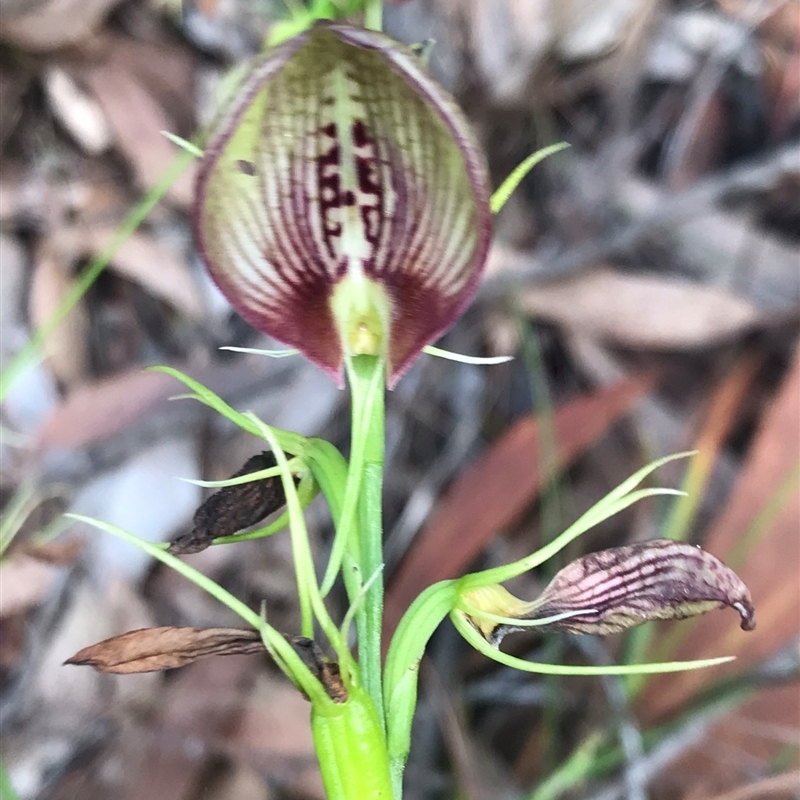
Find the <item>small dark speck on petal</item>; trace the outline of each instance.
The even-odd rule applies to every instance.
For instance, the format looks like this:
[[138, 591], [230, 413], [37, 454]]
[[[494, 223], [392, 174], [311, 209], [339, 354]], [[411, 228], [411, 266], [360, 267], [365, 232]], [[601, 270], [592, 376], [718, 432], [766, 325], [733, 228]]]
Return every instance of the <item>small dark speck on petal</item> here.
[[253, 176], [256, 174], [256, 170], [255, 166], [252, 162], [242, 159], [236, 160], [236, 165], [240, 172], [246, 175]]

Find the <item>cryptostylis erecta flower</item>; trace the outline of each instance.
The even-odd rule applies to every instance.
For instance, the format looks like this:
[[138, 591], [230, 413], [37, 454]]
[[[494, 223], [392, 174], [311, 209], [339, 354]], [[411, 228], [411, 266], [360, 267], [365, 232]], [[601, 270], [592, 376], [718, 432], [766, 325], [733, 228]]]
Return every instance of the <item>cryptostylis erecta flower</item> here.
[[424, 348], [452, 325], [476, 290], [489, 245], [491, 220], [487, 172], [483, 157], [457, 104], [431, 77], [414, 51], [379, 33], [332, 22], [321, 22], [258, 60], [212, 127], [198, 177], [195, 222], [196, 241], [213, 279], [237, 311], [256, 328], [297, 349], [342, 384], [344, 359], [359, 354], [377, 355], [385, 360], [388, 383], [391, 388]]

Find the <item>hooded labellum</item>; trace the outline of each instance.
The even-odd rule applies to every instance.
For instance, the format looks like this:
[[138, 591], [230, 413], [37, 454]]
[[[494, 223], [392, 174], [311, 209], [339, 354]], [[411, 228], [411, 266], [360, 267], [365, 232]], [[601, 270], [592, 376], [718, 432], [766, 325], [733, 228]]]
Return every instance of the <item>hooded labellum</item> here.
[[450, 327], [475, 292], [489, 244], [491, 222], [485, 164], [463, 117], [452, 98], [429, 77], [422, 62], [407, 48], [379, 33], [322, 21], [257, 61], [211, 133], [199, 174], [194, 219], [197, 244], [214, 280], [238, 312], [255, 327], [298, 350], [341, 383], [344, 357], [364, 353], [385, 358], [391, 387], [430, 341]]
[[[740, 613], [742, 630], [752, 630], [755, 626], [755, 614], [749, 590], [737, 575], [713, 556], [697, 547], [668, 540], [655, 540], [589, 554], [575, 560], [558, 572], [539, 598], [529, 603], [519, 600], [498, 585], [470, 591], [463, 599], [467, 607], [464, 612], [481, 634], [492, 644], [498, 645], [506, 633], [540, 623], [536, 628], [572, 633], [605, 635], [616, 633], [651, 620], [683, 619], [725, 606], [733, 607]], [[529, 624], [513, 624], [515, 620], [526, 620]], [[507, 618], [502, 623], [493, 617]]]

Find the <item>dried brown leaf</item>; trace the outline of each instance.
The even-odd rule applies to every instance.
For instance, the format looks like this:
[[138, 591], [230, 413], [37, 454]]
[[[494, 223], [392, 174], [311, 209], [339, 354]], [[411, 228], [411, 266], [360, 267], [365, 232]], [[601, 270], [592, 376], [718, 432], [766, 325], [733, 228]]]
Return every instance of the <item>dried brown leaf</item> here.
[[[29, 303], [31, 323], [35, 329], [48, 321], [60, 306], [66, 294], [71, 290], [74, 280], [71, 271], [75, 240], [71, 235], [48, 238], [39, 248], [31, 288]], [[88, 370], [88, 352], [87, 348], [89, 319], [83, 302], [79, 300], [47, 339], [44, 346], [48, 364], [56, 378], [69, 389], [82, 382]]]
[[18, 551], [0, 563], [0, 619], [27, 611], [41, 603], [53, 586], [58, 576], [58, 570], [54, 567]]
[[800, 501], [797, 472], [800, 461], [800, 355], [799, 351], [779, 391], [764, 415], [744, 466], [726, 505], [711, 527], [704, 544], [736, 566], [737, 572], [748, 585], [759, 611], [759, 628], [743, 642], [728, 620], [699, 619], [683, 633], [677, 648], [670, 633], [654, 647], [653, 658], [695, 659], [721, 652], [737, 656], [736, 664], [724, 665], [714, 677], [697, 672], [655, 676], [648, 682], [642, 704], [650, 719], [658, 718], [677, 709], [709, 681], [761, 662], [796, 638], [800, 629], [800, 536]]
[[146, 413], [166, 404], [169, 397], [175, 393], [175, 381], [169, 375], [137, 369], [78, 387], [45, 421], [37, 436], [37, 449], [81, 447], [97, 442], [120, 431]]
[[[116, 251], [110, 265], [111, 270], [139, 284], [152, 295], [165, 301], [191, 318], [199, 321], [207, 317], [207, 310], [199, 288], [193, 279], [185, 259], [173, 248], [144, 233], [138, 232], [131, 235]], [[90, 245], [95, 253], [102, 252], [115, 235], [116, 229], [93, 228], [90, 238]]]
[[166, 626], [132, 631], [106, 640], [82, 649], [64, 663], [66, 664], [89, 665], [101, 672], [125, 674], [157, 671], [184, 666], [207, 656], [257, 653], [266, 651], [258, 631], [222, 628], [212, 629]]
[[[267, 516], [285, 505], [286, 500], [280, 476], [252, 481], [235, 486], [223, 487], [207, 498], [194, 515], [192, 531], [175, 539], [169, 547], [169, 552], [176, 555], [200, 552], [210, 546], [215, 538], [232, 535], [263, 520]], [[276, 460], [271, 452], [265, 451], [250, 458], [231, 478], [236, 478], [276, 466]]]
[[750, 330], [759, 320], [759, 313], [750, 303], [721, 289], [659, 276], [624, 274], [607, 267], [525, 292], [519, 302], [523, 309], [539, 318], [554, 322], [568, 329], [599, 338], [614, 344], [634, 349], [679, 349], [705, 347]]
[[[218, 752], [224, 747], [249, 703], [250, 686], [260, 670], [257, 657], [234, 657], [226, 659], [205, 659], [185, 667], [167, 684], [161, 696], [154, 725], [156, 730], [168, 732], [170, 746], [165, 746], [165, 736], [140, 737], [136, 768], [126, 772], [126, 792], [119, 795], [127, 800], [153, 800], [156, 786], [158, 800], [186, 800], [207, 777], [208, 759], [196, 757], [198, 744], [207, 754]], [[285, 692], [293, 694], [299, 707], [307, 707], [291, 686]], [[273, 724], [280, 729], [283, 721], [273, 718]], [[132, 678], [128, 677], [122, 683], [126, 683]]]
[[336, 702], [345, 702], [349, 696], [341, 675], [338, 663], [325, 657], [320, 647], [310, 638], [299, 636], [289, 636], [288, 639], [299, 656], [307, 667], [323, 685], [330, 698]]
[[219, 0], [194, 0], [194, 5], [202, 15], [208, 19], [212, 19], [216, 12]]
[[[63, 447], [72, 448], [95, 443], [112, 436], [138, 421], [145, 414], [168, 413], [168, 400], [179, 391], [179, 386], [171, 376], [157, 372], [143, 372], [137, 369], [77, 387], [45, 421], [37, 435], [36, 444], [38, 450]], [[210, 364], [199, 366], [183, 363], [173, 365], [216, 392], [228, 396], [233, 392], [246, 391], [261, 382], [263, 373], [253, 368], [263, 357], [247, 356], [233, 364]]]
[[220, 750], [235, 760], [243, 760], [257, 769], [262, 775], [279, 776], [281, 785], [291, 789], [292, 795], [310, 800], [322, 800], [326, 797], [319, 773], [311, 729], [308, 723], [308, 704], [291, 686], [262, 673], [256, 679], [253, 693], [243, 705], [239, 723], [231, 727], [219, 739]]
[[[175, 148], [161, 133], [165, 130], [172, 130], [174, 126], [164, 110], [135, 78], [113, 63], [107, 63], [87, 70], [84, 75], [84, 79], [97, 98], [105, 113], [120, 150], [133, 167], [138, 183], [142, 189], [148, 189], [158, 182], [175, 157]], [[189, 206], [193, 195], [191, 170], [187, 170], [173, 184], [168, 193], [172, 200], [182, 206]]]
[[54, 115], [84, 151], [91, 155], [97, 155], [105, 151], [111, 144], [112, 135], [107, 121], [95, 98], [82, 90], [71, 75], [59, 66], [52, 66], [45, 72], [44, 85], [50, 105]]
[[36, 542], [26, 543], [20, 546], [18, 551], [42, 563], [57, 566], [70, 566], [76, 561], [83, 551], [86, 544], [85, 540], [79, 536], [72, 536], [68, 538], [60, 538], [55, 541]]

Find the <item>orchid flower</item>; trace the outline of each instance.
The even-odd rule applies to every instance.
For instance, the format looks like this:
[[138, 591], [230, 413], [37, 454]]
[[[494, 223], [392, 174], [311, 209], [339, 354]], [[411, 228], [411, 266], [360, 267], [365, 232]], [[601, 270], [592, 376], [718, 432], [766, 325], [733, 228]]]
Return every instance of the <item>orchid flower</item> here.
[[483, 157], [457, 104], [430, 76], [415, 52], [378, 32], [322, 21], [272, 51], [253, 67], [232, 101], [213, 125], [199, 174], [194, 219], [196, 242], [214, 280], [237, 311], [256, 328], [298, 350], [342, 384], [344, 360], [356, 355], [373, 355], [383, 359], [390, 389], [425, 347], [450, 328], [476, 291], [488, 250], [491, 224], [487, 171]]

